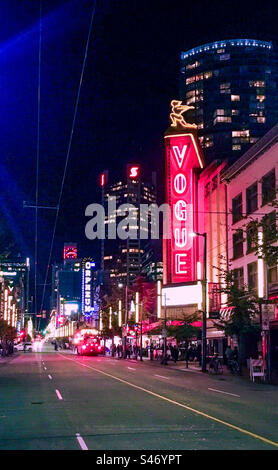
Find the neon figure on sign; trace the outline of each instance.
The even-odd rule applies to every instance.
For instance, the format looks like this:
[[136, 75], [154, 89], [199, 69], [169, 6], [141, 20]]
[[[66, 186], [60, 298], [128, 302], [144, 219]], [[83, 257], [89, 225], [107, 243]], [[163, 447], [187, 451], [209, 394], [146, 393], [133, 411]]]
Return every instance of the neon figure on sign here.
[[171, 123], [171, 127], [176, 127], [179, 125], [184, 128], [189, 128], [189, 127], [193, 128], [197, 128], [197, 124], [191, 124], [185, 121], [182, 115], [184, 113], [191, 109], [195, 109], [194, 108], [193, 106], [182, 105], [182, 101], [176, 100], [172, 100], [171, 103], [172, 111], [170, 115]]

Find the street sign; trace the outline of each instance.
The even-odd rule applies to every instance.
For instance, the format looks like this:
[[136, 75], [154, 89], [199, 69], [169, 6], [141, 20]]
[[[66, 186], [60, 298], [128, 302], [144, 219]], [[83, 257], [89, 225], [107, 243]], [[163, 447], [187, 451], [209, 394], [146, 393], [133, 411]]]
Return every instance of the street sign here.
[[276, 305], [274, 304], [263, 304], [262, 307], [262, 330], [267, 331], [269, 331], [269, 321], [275, 319], [275, 313]]
[[269, 321], [275, 318], [275, 311], [276, 305], [274, 304], [263, 304], [262, 307], [262, 330], [267, 331], [269, 331]]

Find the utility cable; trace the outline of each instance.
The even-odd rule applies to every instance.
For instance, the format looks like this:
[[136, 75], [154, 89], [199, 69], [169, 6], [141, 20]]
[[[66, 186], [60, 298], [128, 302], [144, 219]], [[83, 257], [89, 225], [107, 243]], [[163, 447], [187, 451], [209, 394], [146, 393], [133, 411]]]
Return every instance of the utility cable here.
[[60, 190], [57, 207], [56, 210], [56, 214], [53, 231], [51, 241], [49, 256], [46, 271], [41, 303], [40, 314], [42, 314], [42, 310], [44, 301], [46, 287], [49, 271], [51, 260], [54, 242], [60, 209], [61, 202], [66, 175], [69, 158], [72, 144], [72, 140], [74, 131], [79, 102], [81, 89], [83, 81], [85, 67], [87, 59], [88, 49], [92, 30], [95, 13], [96, 7], [96, 0], [95, 0], [91, 15], [91, 17], [87, 39], [83, 61], [78, 90], [75, 105], [73, 119], [67, 151], [66, 158], [62, 180]]
[[[35, 316], [37, 313], [37, 282], [38, 260], [38, 208], [39, 186], [39, 166], [40, 144], [40, 124], [41, 92], [41, 60], [42, 38], [42, 0], [40, 0], [40, 9], [39, 32], [39, 40], [38, 63], [38, 80], [37, 103], [37, 136], [36, 159], [36, 179], [35, 202], [35, 248], [34, 271], [34, 308]], [[36, 324], [36, 315], [35, 317], [35, 326]]]

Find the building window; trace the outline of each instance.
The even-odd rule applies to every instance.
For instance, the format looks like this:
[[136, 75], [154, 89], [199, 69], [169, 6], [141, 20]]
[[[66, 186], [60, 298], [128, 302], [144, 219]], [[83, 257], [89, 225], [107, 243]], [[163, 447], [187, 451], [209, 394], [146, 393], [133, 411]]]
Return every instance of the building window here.
[[236, 233], [233, 234], [233, 258], [236, 259], [242, 256], [243, 256], [243, 230], [239, 229], [241, 230], [237, 230]]
[[212, 71], [208, 71], [204, 73], [204, 79], [208, 79], [212, 77], [213, 73], [212, 75]]
[[234, 283], [237, 288], [242, 289], [244, 286], [244, 271], [243, 267], [232, 270], [234, 271], [233, 272], [233, 279]]
[[220, 61], [222, 61], [229, 60], [230, 58], [230, 54], [221, 54], [219, 57]]
[[267, 273], [268, 285], [277, 284], [278, 282], [278, 275], [277, 270], [277, 266], [276, 264], [272, 266], [267, 266]]
[[232, 149], [233, 151], [237, 151], [241, 150], [241, 145], [237, 144], [236, 145], [232, 145]]
[[257, 262], [254, 262], [247, 265], [248, 279], [248, 288], [251, 290], [257, 290]]
[[240, 101], [240, 95], [231, 95], [231, 101]]
[[246, 210], [247, 214], [249, 214], [257, 210], [258, 206], [258, 199], [257, 182], [248, 187], [246, 191]]
[[260, 87], [265, 87], [265, 81], [249, 81], [249, 85], [250, 87], [254, 87], [258, 88], [258, 87], [262, 88]]
[[209, 135], [205, 136], [203, 141], [202, 143], [203, 147], [207, 148], [213, 146], [213, 135]]
[[262, 179], [262, 205], [272, 201], [275, 198], [276, 194], [276, 188], [275, 173], [275, 169], [272, 170], [272, 171], [265, 175]]
[[220, 122], [231, 123], [232, 121], [231, 117], [229, 116], [218, 116], [214, 119], [213, 123], [214, 125]]
[[200, 62], [198, 61], [194, 61], [196, 62], [186, 65], [186, 70], [190, 70], [196, 68], [200, 66]]
[[220, 86], [220, 94], [230, 94], [231, 92], [230, 87], [230, 83], [228, 82], [224, 83], [221, 83]]
[[242, 131], [232, 131], [232, 137], [249, 137], [250, 133], [250, 131], [248, 130], [244, 130]]
[[247, 250], [247, 254], [251, 252], [256, 250], [257, 246], [258, 234], [257, 225], [251, 222], [247, 227], [246, 232]]
[[274, 211], [264, 216], [262, 220], [263, 233], [263, 237], [264, 243], [272, 243], [276, 241], [277, 239], [277, 234], [276, 215], [276, 211]]
[[233, 223], [235, 223], [240, 220], [241, 220], [242, 216], [242, 194], [239, 194], [239, 195], [232, 199], [232, 217]]

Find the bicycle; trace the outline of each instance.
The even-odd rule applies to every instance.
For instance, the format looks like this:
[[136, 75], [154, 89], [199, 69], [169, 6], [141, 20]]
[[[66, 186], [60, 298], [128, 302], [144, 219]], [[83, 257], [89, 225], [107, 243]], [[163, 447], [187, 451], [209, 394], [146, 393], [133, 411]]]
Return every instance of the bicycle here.
[[212, 357], [211, 361], [210, 361], [208, 370], [209, 374], [212, 374], [219, 375], [223, 374], [223, 368], [221, 360], [216, 356], [217, 357], [213, 356], [215, 357]]
[[228, 367], [230, 370], [232, 374], [238, 374], [238, 375], [240, 374], [240, 370], [238, 362], [234, 359], [232, 359], [228, 361]]

